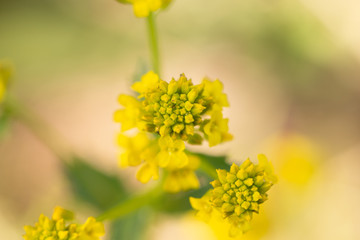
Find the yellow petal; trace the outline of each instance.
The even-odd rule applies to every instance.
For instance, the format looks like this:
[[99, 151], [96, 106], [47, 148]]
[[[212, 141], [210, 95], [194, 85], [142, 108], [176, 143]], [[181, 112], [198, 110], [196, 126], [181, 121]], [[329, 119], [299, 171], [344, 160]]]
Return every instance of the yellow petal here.
[[167, 166], [169, 163], [171, 158], [168, 152], [166, 151], [161, 151], [156, 157], [158, 165], [163, 168]]
[[150, 11], [149, 8], [149, 7], [145, 1], [135, 1], [133, 4], [133, 8], [135, 16], [140, 18], [148, 16]]
[[57, 220], [63, 219], [68, 220], [72, 220], [74, 217], [74, 213], [68, 210], [64, 209], [59, 206], [57, 206], [56, 208], [55, 206], [54, 212], [52, 216], [52, 219], [56, 221]]
[[154, 177], [158, 176], [157, 170], [149, 164], [145, 163], [147, 164], [142, 165], [138, 171], [136, 175], [136, 177], [140, 182], [145, 183], [147, 183], [154, 175]]

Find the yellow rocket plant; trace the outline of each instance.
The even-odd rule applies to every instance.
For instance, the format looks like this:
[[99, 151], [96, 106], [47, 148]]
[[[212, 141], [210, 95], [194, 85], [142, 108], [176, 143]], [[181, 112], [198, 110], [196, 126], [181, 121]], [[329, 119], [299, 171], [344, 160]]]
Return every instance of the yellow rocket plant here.
[[190, 153], [185, 153], [185, 144], [201, 144], [205, 138], [211, 147], [232, 139], [232, 135], [228, 133], [228, 119], [223, 118], [222, 108], [229, 105], [226, 96], [222, 91], [222, 85], [219, 80], [213, 81], [205, 79], [199, 84], [195, 84], [182, 73], [178, 79], [173, 79], [169, 82], [160, 79], [158, 75], [151, 71], [142, 77], [140, 82], [133, 83], [132, 88], [139, 96], [119, 95], [119, 103], [124, 107], [114, 113], [114, 121], [121, 123], [121, 132], [136, 128], [139, 133], [132, 137], [128, 137], [122, 133], [119, 134], [118, 143], [125, 150], [120, 156], [120, 166], [124, 167], [141, 165], [137, 175], [138, 180], [146, 184], [151, 178], [156, 180], [159, 176], [159, 168], [164, 168], [170, 173], [165, 181], [165, 189], [175, 192], [200, 187], [194, 171], [197, 169], [199, 160]]
[[69, 224], [66, 222], [73, 220], [74, 214], [71, 212], [60, 207], [56, 207], [52, 216], [52, 218], [49, 218], [42, 214], [41, 214], [37, 223], [33, 226], [25, 226], [24, 228], [27, 234], [23, 235], [25, 240], [99, 240], [104, 234], [104, 227], [102, 223], [97, 221], [94, 217], [89, 217], [84, 224], [79, 224], [73, 223]]
[[6, 93], [9, 80], [11, 76], [11, 72], [12, 72], [11, 68], [9, 64], [5, 62], [0, 62], [0, 104], [4, 101]]
[[[171, 0], [116, 0], [121, 3], [131, 4], [136, 18], [147, 18], [151, 55], [151, 69], [132, 85], [133, 95], [122, 94], [117, 98], [120, 106], [113, 116], [115, 122], [120, 125], [120, 130], [117, 136], [117, 143], [120, 148], [119, 161], [119, 167], [139, 167], [135, 177], [142, 183], [146, 183], [152, 180], [159, 180], [156, 187], [147, 192], [126, 197], [95, 218], [90, 216], [82, 225], [73, 221], [74, 213], [57, 206], [51, 218], [41, 214], [37, 223], [33, 226], [25, 226], [25, 233], [22, 237], [26, 240], [98, 240], [105, 234], [103, 221], [117, 219], [134, 212], [145, 205], [152, 206], [153, 202], [165, 200], [172, 194], [208, 186], [210, 182], [199, 181], [198, 175], [199, 169], [208, 175], [206, 179], [217, 177], [210, 183], [213, 188], [209, 190], [200, 198], [189, 197], [191, 205], [197, 212], [197, 216], [207, 221], [218, 221], [230, 237], [235, 237], [246, 232], [249, 228], [253, 214], [262, 212], [260, 207], [268, 198], [268, 191], [277, 180], [271, 164], [263, 154], [258, 155], [258, 164], [253, 163], [248, 159], [239, 166], [235, 164], [229, 165], [223, 160], [224, 169], [217, 169], [217, 164], [209, 163], [217, 157], [193, 152], [186, 148], [190, 145], [200, 145], [205, 143], [210, 147], [232, 140], [233, 136], [229, 132], [228, 119], [223, 116], [223, 109], [230, 106], [227, 97], [223, 90], [222, 81], [205, 78], [193, 81], [184, 74], [180, 74], [171, 79], [163, 79], [160, 75], [159, 51], [156, 33], [155, 22], [156, 13], [167, 7]], [[8, 76], [8, 72], [0, 63], [0, 104], [4, 97]], [[33, 127], [34, 120], [27, 117], [17, 108], [17, 118], [29, 121]], [[189, 201], [187, 196], [183, 201]]]
[[222, 218], [226, 223], [230, 237], [235, 237], [245, 232], [249, 229], [249, 225], [254, 213], [259, 213], [260, 205], [265, 202], [268, 198], [267, 192], [278, 179], [274, 174], [272, 165], [263, 154], [258, 155], [259, 164], [254, 164], [248, 159], [239, 166], [233, 163], [229, 171], [221, 169], [217, 170], [218, 179], [211, 182], [213, 189], [208, 191], [203, 197], [199, 199], [190, 197], [190, 202], [193, 208], [198, 211], [197, 214], [200, 218], [206, 221], [211, 221], [211, 219]]
[[118, 2], [126, 4], [131, 4], [133, 7], [133, 11], [135, 16], [139, 18], [142, 18], [147, 17], [153, 12], [155, 12], [166, 7], [170, 4], [171, 0], [117, 0]]

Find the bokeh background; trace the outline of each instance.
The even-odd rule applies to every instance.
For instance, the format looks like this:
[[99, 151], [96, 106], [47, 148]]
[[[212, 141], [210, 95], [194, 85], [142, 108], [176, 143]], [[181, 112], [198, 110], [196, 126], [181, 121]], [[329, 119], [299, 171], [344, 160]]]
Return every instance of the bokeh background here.
[[[266, 153], [273, 162], [280, 181], [270, 192], [270, 198], [263, 206], [261, 214], [255, 218], [253, 230], [240, 239], [360, 239], [360, 70], [360, 2], [356, 0], [249, 0], [237, 1], [175, 0], [170, 7], [157, 17], [162, 64], [163, 80], [184, 73], [198, 83], [205, 76], [222, 80], [231, 105], [224, 113], [230, 120], [230, 130], [234, 136], [234, 141], [212, 148], [212, 153], [229, 155], [231, 161], [240, 162], [249, 157], [256, 160], [256, 153]], [[134, 188], [145, 188], [135, 181], [133, 169], [121, 170], [116, 166], [118, 150], [114, 139], [119, 127], [112, 120], [112, 114], [118, 107], [116, 99], [119, 93], [127, 93], [132, 80], [147, 69], [149, 57], [147, 31], [144, 19], [134, 19], [131, 7], [122, 5], [113, 0], [32, 0], [0, 0], [0, 58], [11, 61], [16, 71], [10, 91], [56, 131], [62, 142], [85, 158], [88, 163], [104, 172], [118, 177]], [[68, 178], [64, 174], [58, 159], [41, 140], [19, 122], [15, 121], [2, 139], [0, 145], [0, 238], [8, 240], [21, 239], [23, 225], [34, 223], [40, 213], [50, 214], [55, 204], [75, 209], [79, 216], [97, 215], [99, 211], [73, 197]], [[135, 221], [144, 234], [138, 239], [227, 239], [221, 231], [196, 220], [193, 212], [179, 215], [152, 214], [148, 224]], [[152, 210], [143, 209], [136, 218], [141, 219]], [[209, 152], [207, 147], [194, 149]], [[120, 239], [113, 235], [111, 239]]]

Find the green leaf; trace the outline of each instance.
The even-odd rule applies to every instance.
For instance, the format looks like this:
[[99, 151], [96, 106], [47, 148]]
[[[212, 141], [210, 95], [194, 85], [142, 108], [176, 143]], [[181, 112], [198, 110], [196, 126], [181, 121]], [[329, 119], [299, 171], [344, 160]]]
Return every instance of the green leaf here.
[[112, 222], [109, 233], [109, 240], [119, 240], [123, 239], [130, 240], [138, 240], [143, 239], [143, 235], [148, 224], [151, 216], [152, 211], [148, 208], [142, 208], [138, 210], [129, 214], [122, 218], [120, 218]]
[[172, 4], [172, 0], [163, 0], [162, 7], [162, 9], [166, 9], [170, 4], [171, 2]]
[[197, 156], [201, 159], [201, 162], [199, 170], [205, 173], [213, 180], [217, 178], [216, 168], [217, 169], [222, 169], [229, 170], [231, 165], [227, 162], [227, 157], [225, 156], [216, 156], [208, 155], [201, 153], [195, 153], [191, 152], [191, 154], [193, 154]]
[[[0, 109], [0, 140], [4, 138], [8, 133], [11, 126], [11, 117], [8, 111], [9, 110], [4, 109]], [[2, 107], [0, 104], [0, 108]]]
[[175, 194], [165, 193], [162, 197], [162, 198], [157, 201], [155, 206], [153, 207], [159, 211], [168, 213], [169, 214], [178, 214], [186, 212], [191, 210], [192, 208], [189, 201], [189, 197], [195, 197], [199, 198], [205, 194], [210, 188], [210, 185], [208, 185], [196, 190], [192, 190], [187, 192], [183, 192]]
[[180, 192], [175, 194], [171, 193], [163, 193], [159, 199], [154, 202], [153, 206], [157, 211], [164, 212], [170, 214], [180, 214], [192, 210], [192, 208], [189, 201], [189, 197], [195, 197], [199, 198], [203, 196], [211, 187], [210, 183], [209, 185], [210, 180], [209, 176], [203, 173], [204, 172], [197, 171], [197, 175], [200, 181], [202, 187], [198, 189], [194, 190], [190, 190], [185, 192]]
[[129, 4], [132, 3], [128, 0], [116, 0], [117, 2], [125, 4]]
[[204, 161], [206, 162], [214, 168], [217, 169], [229, 169], [231, 165], [227, 162], [227, 156], [224, 155], [220, 156], [216, 156], [208, 155], [201, 153], [192, 153], [195, 155], [199, 157], [202, 161], [203, 163]]
[[121, 182], [117, 177], [104, 172], [94, 167], [89, 164], [84, 160], [78, 157], [73, 157], [72, 162], [64, 164], [64, 170], [67, 177], [71, 185], [74, 195], [79, 199], [92, 205], [96, 208], [100, 210], [105, 210], [113, 206], [125, 198], [126, 194], [126, 190]]

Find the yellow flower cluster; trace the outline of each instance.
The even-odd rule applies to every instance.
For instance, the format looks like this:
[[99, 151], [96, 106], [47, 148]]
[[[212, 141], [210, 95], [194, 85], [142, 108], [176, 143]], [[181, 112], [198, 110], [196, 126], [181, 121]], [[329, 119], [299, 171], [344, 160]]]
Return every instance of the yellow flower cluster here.
[[11, 67], [7, 64], [0, 62], [0, 103], [3, 101], [6, 93], [6, 89], [8, 82], [9, 79], [11, 75]]
[[119, 2], [127, 4], [131, 4], [133, 5], [133, 9], [135, 16], [139, 18], [148, 17], [151, 12], [154, 12], [160, 9], [160, 8], [164, 8], [172, 1], [170, 0], [118, 0]]
[[195, 189], [199, 187], [199, 182], [194, 172], [198, 168], [200, 161], [196, 156], [187, 154], [183, 151], [185, 147], [184, 143], [180, 140], [174, 141], [169, 137], [160, 138], [152, 137], [148, 134], [144, 132], [140, 132], [131, 138], [123, 134], [118, 134], [118, 143], [124, 150], [120, 156], [120, 167], [136, 166], [141, 165], [136, 176], [139, 181], [143, 183], [147, 183], [151, 179], [157, 180], [159, 177], [159, 167], [165, 168], [168, 173], [166, 176], [163, 187], [166, 192], [174, 192], [185, 191], [191, 189]]
[[39, 220], [34, 226], [25, 226], [24, 228], [26, 233], [23, 236], [24, 240], [99, 240], [101, 236], [105, 233], [103, 224], [99, 222], [93, 217], [89, 217], [84, 224], [72, 224], [66, 225], [66, 221], [72, 220], [74, 216], [73, 213], [60, 207], [56, 207], [54, 211], [53, 215], [51, 219], [42, 214], [40, 215]]
[[0, 104], [3, 100], [5, 95], [5, 85], [1, 78], [0, 79]]
[[119, 95], [119, 103], [124, 107], [114, 113], [114, 121], [121, 123], [121, 132], [136, 128], [140, 132], [132, 138], [121, 133], [118, 138], [118, 144], [126, 150], [120, 155], [120, 163], [122, 167], [142, 165], [137, 174], [138, 180], [144, 183], [152, 178], [157, 179], [159, 175], [159, 167], [167, 169], [170, 173], [164, 186], [166, 190], [177, 191], [198, 188], [199, 184], [194, 172], [199, 164], [195, 157], [185, 153], [185, 142], [192, 144], [201, 144], [204, 139], [208, 140], [210, 147], [232, 139], [232, 135], [228, 133], [228, 119], [224, 119], [222, 113], [222, 107], [229, 106], [226, 95], [222, 92], [223, 86], [219, 80], [213, 81], [205, 78], [201, 84], [195, 85], [182, 74], [177, 80], [173, 79], [169, 83], [161, 79], [154, 72], [150, 71], [142, 77], [140, 82], [133, 83], [132, 89], [139, 94], [138, 98], [127, 95]]
[[204, 138], [208, 140], [211, 147], [232, 139], [232, 135], [228, 133], [228, 119], [224, 119], [222, 113], [222, 108], [229, 106], [226, 95], [222, 91], [223, 88], [220, 80], [212, 81], [204, 79], [201, 84], [193, 85], [191, 79], [187, 79], [183, 73], [178, 80], [172, 79], [169, 83], [160, 79], [157, 74], [150, 71], [142, 77], [140, 82], [136, 82], [131, 88], [140, 94], [138, 98], [126, 95], [119, 95], [119, 102], [124, 108], [117, 111], [114, 117], [115, 121], [121, 123], [122, 127], [122, 131], [137, 127], [140, 131], [144, 131], [157, 134], [162, 137], [171, 137], [175, 144], [179, 140], [185, 141], [191, 144], [200, 144]]
[[249, 223], [252, 218], [253, 213], [258, 213], [260, 204], [267, 200], [267, 192], [277, 180], [277, 178], [274, 174], [272, 165], [263, 154], [258, 155], [259, 164], [254, 164], [248, 159], [239, 166], [235, 164], [232, 165], [229, 172], [225, 170], [217, 170], [218, 179], [210, 183], [214, 188], [201, 198], [200, 199], [190, 198], [191, 206], [198, 211], [198, 216], [208, 221], [212, 216], [221, 215], [223, 219], [226, 219], [229, 226], [229, 236], [236, 236], [246, 231], [249, 227]]

